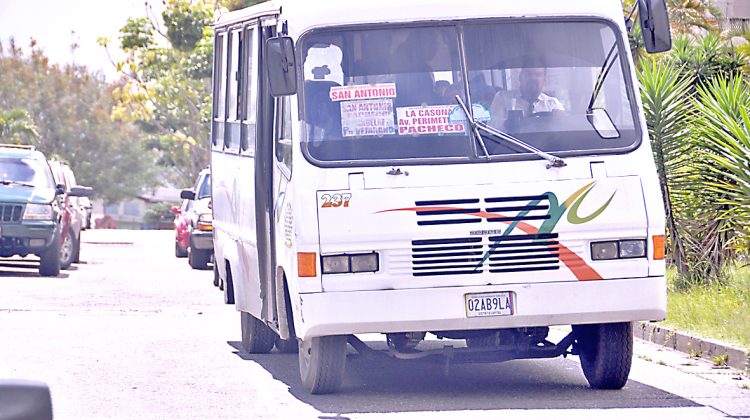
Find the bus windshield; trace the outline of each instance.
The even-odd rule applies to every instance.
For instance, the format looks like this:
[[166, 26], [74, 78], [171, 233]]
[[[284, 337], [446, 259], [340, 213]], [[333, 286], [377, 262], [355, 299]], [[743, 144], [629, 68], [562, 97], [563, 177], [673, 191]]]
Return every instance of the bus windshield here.
[[475, 138], [457, 97], [466, 104], [474, 120], [514, 137], [540, 150], [560, 156], [622, 152], [637, 146], [640, 136], [633, 100], [632, 83], [627, 82], [621, 58], [623, 45], [617, 37], [614, 25], [598, 20], [538, 20], [527, 20], [467, 22], [441, 26], [397, 27], [374, 27], [363, 30], [320, 30], [309, 33], [300, 42], [305, 83], [300, 91], [303, 99], [304, 149], [311, 160], [329, 163], [363, 164], [395, 160], [478, 161], [486, 155], [493, 159], [531, 159], [537, 156], [483, 130], [481, 141]]

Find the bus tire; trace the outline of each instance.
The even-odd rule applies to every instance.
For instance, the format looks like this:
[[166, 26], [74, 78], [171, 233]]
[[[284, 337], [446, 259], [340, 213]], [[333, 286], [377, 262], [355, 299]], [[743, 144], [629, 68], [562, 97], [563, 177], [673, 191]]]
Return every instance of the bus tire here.
[[299, 348], [297, 338], [292, 338], [287, 340], [281, 339], [278, 335], [275, 339], [275, 345], [279, 352], [284, 353], [297, 353]]
[[235, 302], [234, 292], [233, 285], [233, 280], [231, 270], [227, 266], [226, 277], [223, 281], [219, 283], [224, 287], [219, 287], [223, 291], [224, 303], [227, 304], [234, 304]]
[[267, 326], [261, 321], [256, 318], [252, 315], [246, 312], [241, 312], [241, 324], [242, 346], [246, 352], [253, 354], [264, 354], [270, 352], [274, 345], [276, 334]]
[[585, 325], [574, 326], [582, 370], [591, 388], [598, 389], [622, 389], [627, 382], [632, 363], [633, 349], [633, 327], [631, 322], [620, 323]]
[[325, 394], [337, 392], [342, 386], [346, 362], [347, 336], [325, 336], [323, 337], [316, 337], [300, 342], [299, 355], [299, 362], [301, 381], [311, 394]]

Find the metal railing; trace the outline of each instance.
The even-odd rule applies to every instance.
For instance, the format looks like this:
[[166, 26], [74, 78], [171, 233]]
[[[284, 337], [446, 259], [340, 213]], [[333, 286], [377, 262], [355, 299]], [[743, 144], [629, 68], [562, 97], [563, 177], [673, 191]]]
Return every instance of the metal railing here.
[[726, 19], [727, 18], [719, 20], [719, 25], [722, 30], [728, 31], [734, 33], [744, 33], [750, 31], [750, 18], [732, 18]]

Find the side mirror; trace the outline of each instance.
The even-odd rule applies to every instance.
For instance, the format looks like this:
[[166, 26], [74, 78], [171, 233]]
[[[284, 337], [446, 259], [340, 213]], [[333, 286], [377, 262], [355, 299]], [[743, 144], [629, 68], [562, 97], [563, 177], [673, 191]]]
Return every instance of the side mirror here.
[[94, 191], [91, 187], [77, 186], [76, 187], [72, 187], [70, 191], [68, 193], [69, 196], [80, 197], [90, 197], [94, 195]]
[[181, 191], [180, 196], [181, 199], [194, 200], [195, 198], [195, 192], [191, 190], [187, 189]]
[[18, 380], [4, 380], [0, 382], [0, 419], [22, 419], [53, 420], [52, 402], [49, 388], [45, 383], [32, 381]]
[[294, 94], [297, 90], [297, 85], [296, 62], [293, 40], [289, 37], [284, 36], [271, 38], [266, 41], [266, 52], [265, 56], [267, 65], [266, 68], [270, 86], [271, 95], [276, 96], [285, 96]]
[[649, 54], [658, 53], [667, 51], [671, 49], [671, 35], [666, 0], [638, 0], [639, 17], [640, 21], [645, 48]]

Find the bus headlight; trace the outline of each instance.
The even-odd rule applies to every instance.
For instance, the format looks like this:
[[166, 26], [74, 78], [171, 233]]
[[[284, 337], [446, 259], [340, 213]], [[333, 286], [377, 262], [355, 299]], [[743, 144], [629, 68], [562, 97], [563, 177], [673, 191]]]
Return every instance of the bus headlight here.
[[350, 263], [348, 255], [340, 255], [336, 256], [322, 256], [322, 268], [323, 274], [335, 274], [346, 273], [350, 272]]
[[645, 240], [622, 240], [618, 241], [610, 241], [591, 243], [591, 258], [596, 261], [605, 260], [624, 259], [646, 257], [646, 244]]
[[377, 272], [379, 268], [379, 258], [376, 252], [364, 254], [348, 254], [328, 256], [322, 256], [322, 268], [323, 274], [361, 273], [364, 272]]
[[646, 244], [645, 240], [624, 240], [619, 242], [619, 258], [637, 258], [646, 256]]
[[374, 272], [378, 271], [378, 253], [371, 253], [367, 254], [353, 255], [351, 257], [351, 271], [355, 273], [364, 272]]

